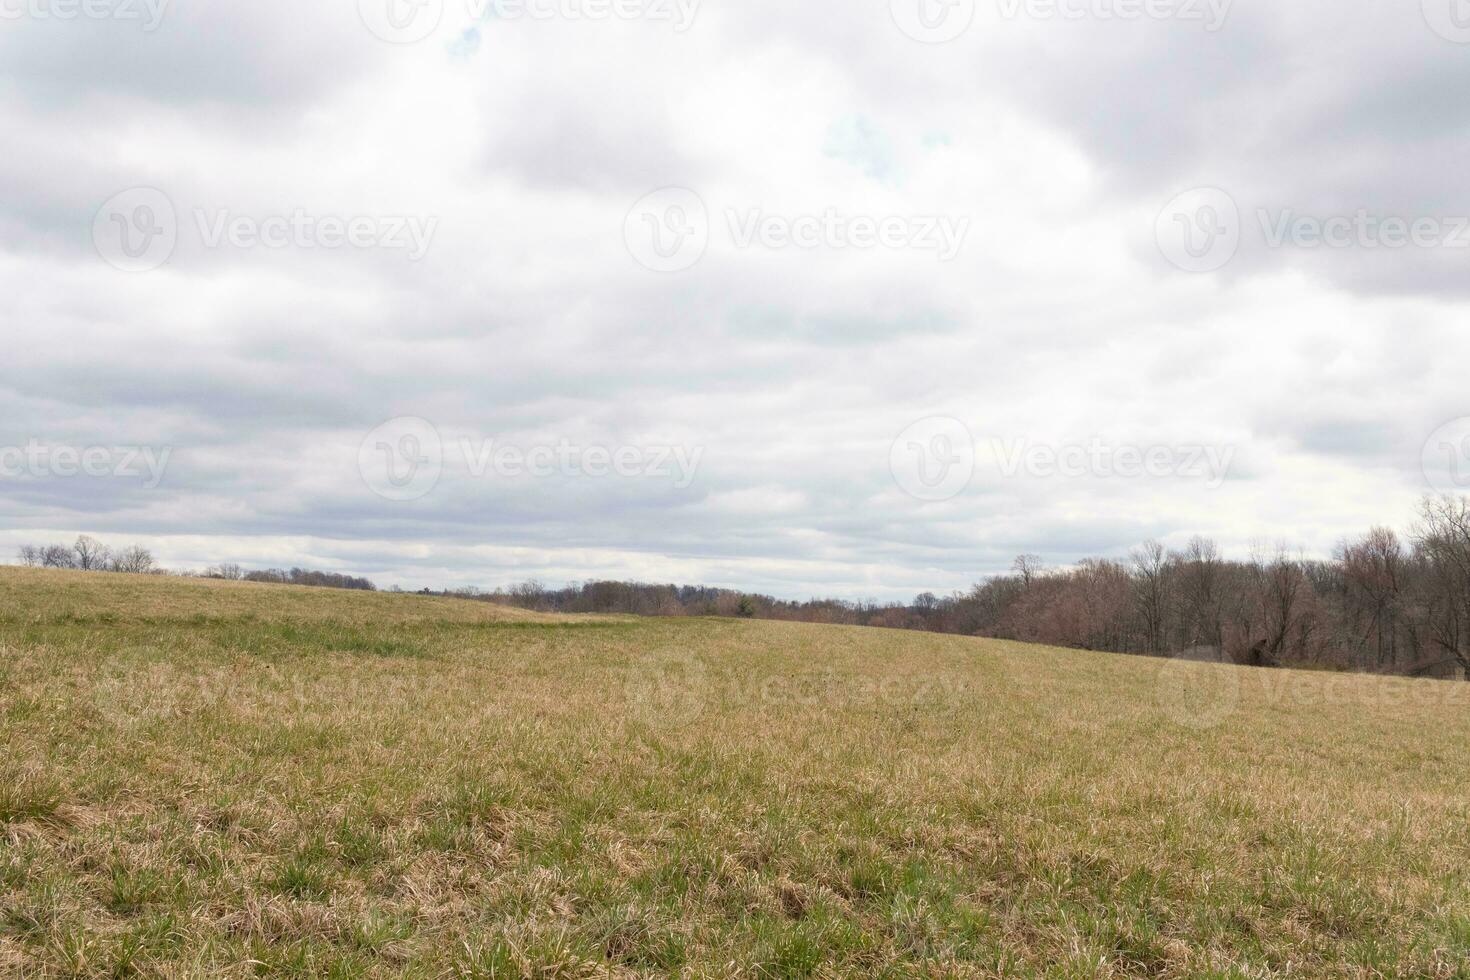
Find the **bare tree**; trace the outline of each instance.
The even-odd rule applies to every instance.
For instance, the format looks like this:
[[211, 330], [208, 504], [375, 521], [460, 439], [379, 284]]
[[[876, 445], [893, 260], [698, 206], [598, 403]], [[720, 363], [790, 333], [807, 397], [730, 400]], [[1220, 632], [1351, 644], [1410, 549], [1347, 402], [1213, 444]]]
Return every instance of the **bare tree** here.
[[1042, 557], [1032, 554], [1024, 554], [1017, 557], [1012, 564], [1012, 570], [1019, 575], [1024, 586], [1029, 587], [1035, 579], [1044, 573], [1044, 563]]
[[1329, 632], [1323, 629], [1324, 612], [1306, 562], [1292, 557], [1282, 545], [1270, 557], [1258, 552], [1246, 569], [1245, 596], [1237, 611], [1231, 655], [1238, 663], [1272, 667], [1320, 663]]
[[41, 548], [41, 564], [48, 568], [71, 569], [77, 566], [71, 549], [61, 545], [51, 545]]
[[1399, 641], [1405, 627], [1414, 636], [1412, 624], [1406, 622], [1403, 610], [1408, 561], [1398, 537], [1391, 529], [1379, 527], [1370, 530], [1361, 541], [1346, 543], [1339, 548], [1337, 556], [1342, 578], [1344, 641], [1352, 647], [1361, 666], [1378, 670], [1395, 665], [1399, 659]]
[[18, 556], [22, 565], [29, 567], [40, 567], [43, 563], [43, 549], [39, 547], [30, 545], [22, 545], [18, 550]]
[[150, 551], [138, 545], [134, 545], [118, 553], [113, 559], [111, 566], [114, 571], [137, 574], [145, 574], [151, 572], [155, 566], [154, 559]]
[[105, 570], [110, 560], [110, 554], [107, 548], [95, 539], [87, 535], [79, 535], [72, 547], [75, 568], [85, 571]]
[[1183, 553], [1176, 556], [1181, 626], [1181, 644], [1185, 649], [1206, 646], [1219, 650], [1223, 648], [1223, 612], [1225, 567], [1214, 541], [1197, 536], [1190, 540]]
[[1121, 651], [1127, 649], [1127, 622], [1130, 598], [1128, 573], [1124, 567], [1113, 561], [1088, 559], [1083, 561], [1071, 575], [1081, 602], [1087, 638], [1085, 647], [1108, 651]]
[[1470, 670], [1470, 498], [1425, 498], [1421, 508], [1421, 521], [1417, 530], [1417, 553], [1425, 564], [1424, 601], [1428, 642], [1441, 654], [1458, 662], [1462, 669]]
[[1165, 622], [1168, 585], [1167, 580], [1168, 562], [1164, 546], [1156, 541], [1148, 541], [1131, 555], [1135, 586], [1135, 602], [1141, 623], [1145, 652], [1159, 654], [1165, 651]]

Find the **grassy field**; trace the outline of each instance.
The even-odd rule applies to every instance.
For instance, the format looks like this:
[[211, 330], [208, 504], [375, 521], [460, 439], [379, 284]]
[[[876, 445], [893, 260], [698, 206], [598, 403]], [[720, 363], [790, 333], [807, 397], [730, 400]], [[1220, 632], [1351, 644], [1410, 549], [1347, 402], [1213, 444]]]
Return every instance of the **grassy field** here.
[[0, 976], [625, 977], [1470, 976], [1470, 685], [1265, 671], [1107, 656], [963, 638], [766, 622], [553, 617], [426, 597], [0, 569]]

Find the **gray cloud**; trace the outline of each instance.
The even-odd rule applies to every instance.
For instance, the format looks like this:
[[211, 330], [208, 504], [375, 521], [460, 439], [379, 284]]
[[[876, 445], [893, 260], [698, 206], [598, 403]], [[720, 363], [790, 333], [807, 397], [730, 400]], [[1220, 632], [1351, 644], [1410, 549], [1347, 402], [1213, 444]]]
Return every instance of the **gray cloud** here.
[[[274, 0], [241, 5], [220, 1], [147, 0], [97, 5], [100, 10], [117, 13], [95, 18], [78, 14], [75, 7], [37, 0], [9, 5], [13, 13], [0, 40], [0, 73], [28, 101], [54, 108], [88, 101], [99, 109], [126, 110], [131, 99], [174, 105], [225, 103], [236, 115], [254, 107], [306, 102], [369, 66], [382, 48], [363, 28], [350, 4], [309, 6]], [[70, 9], [73, 15], [65, 19], [58, 13]]]
[[[652, 23], [495, 22], [467, 45], [451, 4], [441, 33], [413, 46], [378, 42], [346, 7], [179, 5], [152, 34], [114, 23], [20, 22], [0, 38], [1, 121], [14, 148], [0, 163], [1, 446], [157, 446], [173, 453], [162, 483], [45, 474], [0, 478], [0, 547], [80, 531], [150, 544], [170, 563], [319, 564], [414, 587], [611, 575], [759, 588], [780, 594], [896, 597], [961, 587], [1031, 551], [1056, 564], [1204, 532], [1235, 552], [1278, 539], [1324, 554], [1342, 536], [1375, 523], [1402, 523], [1425, 484], [1418, 458], [1431, 431], [1463, 414], [1465, 251], [1268, 248], [1255, 213], [1452, 215], [1470, 211], [1457, 171], [1468, 147], [1464, 50], [1433, 35], [1414, 6], [1236, 4], [1218, 34], [1181, 24], [999, 21], [986, 4], [974, 30], [945, 46], [920, 45], [897, 30], [885, 4], [854, 9], [765, 3], [704, 8], [686, 34]], [[702, 455], [687, 487], [662, 477], [477, 476], [451, 458], [433, 491], [405, 502], [378, 495], [360, 468], [359, 449], [377, 425], [403, 415], [431, 420], [445, 445], [679, 447]], [[370, 247], [211, 245], [198, 230], [197, 212], [259, 222], [298, 209], [326, 218], [413, 216], [438, 220], [423, 257]], [[730, 211], [776, 219], [965, 217], [970, 230], [957, 257], [871, 244], [742, 245], [729, 226]], [[1205, 184], [1229, 190], [1247, 222], [1238, 256], [1217, 273], [1190, 276], [1167, 264], [1153, 235], [1157, 211], [1180, 190]], [[1213, 482], [1193, 476], [1002, 471], [993, 455], [997, 439], [1064, 454], [1089, 446], [1229, 451], [1230, 469]], [[161, 268], [126, 273], [103, 262], [91, 235], [101, 203], [140, 184], [164, 189], [179, 212], [178, 242]], [[708, 212], [704, 256], [681, 272], [650, 272], [623, 234], [636, 201], [667, 185], [694, 189]], [[956, 418], [981, 451], [971, 480], [938, 502], [911, 497], [891, 468], [913, 451], [898, 436], [926, 417]]]

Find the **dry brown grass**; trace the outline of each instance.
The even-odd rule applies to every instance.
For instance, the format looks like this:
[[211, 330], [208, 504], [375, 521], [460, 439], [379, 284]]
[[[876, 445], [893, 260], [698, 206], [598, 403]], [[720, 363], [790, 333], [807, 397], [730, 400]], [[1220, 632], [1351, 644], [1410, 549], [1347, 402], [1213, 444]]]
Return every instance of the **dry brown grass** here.
[[1470, 976], [1469, 685], [1242, 670], [875, 630], [731, 621], [548, 617], [446, 599], [0, 569], [0, 976], [618, 977], [623, 976]]

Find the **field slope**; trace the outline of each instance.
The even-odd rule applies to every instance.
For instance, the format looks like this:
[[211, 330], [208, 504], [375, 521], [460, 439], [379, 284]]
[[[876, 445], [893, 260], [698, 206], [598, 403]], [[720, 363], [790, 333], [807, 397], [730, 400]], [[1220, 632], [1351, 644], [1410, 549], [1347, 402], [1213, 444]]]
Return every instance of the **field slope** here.
[[1470, 976], [1470, 685], [1244, 670], [896, 632], [762, 622], [550, 617], [425, 597], [0, 569], [0, 976], [711, 977]]

